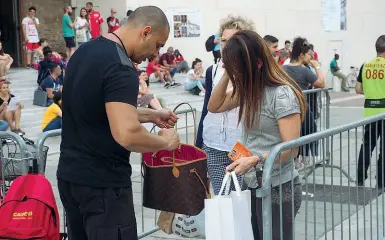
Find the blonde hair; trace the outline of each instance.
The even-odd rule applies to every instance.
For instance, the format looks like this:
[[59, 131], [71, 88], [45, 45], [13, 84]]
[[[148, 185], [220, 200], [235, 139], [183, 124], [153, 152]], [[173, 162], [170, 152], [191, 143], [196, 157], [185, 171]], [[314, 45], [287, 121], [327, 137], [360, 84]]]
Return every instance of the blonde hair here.
[[234, 16], [230, 15], [226, 18], [221, 20], [220, 28], [219, 32], [219, 36], [222, 36], [224, 30], [228, 29], [245, 30], [255, 31], [255, 26], [254, 22], [246, 18], [239, 16]]

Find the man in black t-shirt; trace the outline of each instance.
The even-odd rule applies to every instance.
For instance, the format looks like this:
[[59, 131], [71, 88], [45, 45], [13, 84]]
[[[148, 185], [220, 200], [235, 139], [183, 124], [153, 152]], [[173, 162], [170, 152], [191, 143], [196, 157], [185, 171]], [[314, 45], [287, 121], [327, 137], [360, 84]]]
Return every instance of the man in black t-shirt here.
[[[179, 136], [173, 128], [177, 120], [176, 115], [168, 110], [153, 110], [145, 108], [136, 108], [139, 85], [138, 74], [131, 61], [139, 63], [149, 57], [156, 56], [167, 40], [170, 30], [167, 18], [160, 8], [150, 6], [137, 8], [131, 15], [127, 23], [114, 32], [84, 44], [74, 53], [68, 64], [65, 78], [66, 86], [63, 90], [62, 123], [62, 136], [61, 151], [57, 173], [59, 193], [68, 218], [69, 240], [124, 239], [137, 240], [137, 230], [130, 177], [132, 172], [129, 160], [130, 152], [150, 152], [164, 149], [169, 150], [177, 149], [179, 142]], [[151, 134], [140, 124], [145, 122], [152, 122], [163, 128], [157, 135]]]

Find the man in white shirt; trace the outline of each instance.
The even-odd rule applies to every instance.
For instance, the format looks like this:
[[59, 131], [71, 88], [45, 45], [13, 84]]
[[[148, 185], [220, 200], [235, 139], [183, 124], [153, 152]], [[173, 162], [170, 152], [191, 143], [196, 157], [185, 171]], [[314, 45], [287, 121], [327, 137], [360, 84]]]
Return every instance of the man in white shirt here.
[[26, 47], [27, 51], [27, 68], [33, 67], [34, 62], [33, 53], [34, 55], [36, 49], [39, 48], [39, 38], [38, 34], [39, 20], [38, 18], [35, 18], [36, 10], [35, 6], [34, 8], [32, 5], [29, 9], [29, 13], [27, 17], [25, 17], [22, 21], [23, 28], [22, 29]]

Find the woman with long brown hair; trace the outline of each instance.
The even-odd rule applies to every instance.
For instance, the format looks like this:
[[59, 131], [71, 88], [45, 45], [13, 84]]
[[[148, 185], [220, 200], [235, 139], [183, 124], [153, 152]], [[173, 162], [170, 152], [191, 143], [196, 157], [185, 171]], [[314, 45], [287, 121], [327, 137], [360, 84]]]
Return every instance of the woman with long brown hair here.
[[[263, 164], [271, 149], [279, 143], [289, 141], [300, 137], [301, 124], [305, 111], [305, 100], [301, 90], [297, 83], [275, 62], [271, 53], [263, 38], [253, 31], [239, 31], [228, 40], [222, 52], [223, 61], [226, 72], [212, 94], [208, 106], [209, 112], [223, 112], [239, 107], [238, 124], [242, 124], [243, 132], [241, 142], [253, 153], [253, 157], [241, 158], [227, 167], [228, 171], [234, 170], [238, 175], [244, 175], [245, 184], [252, 190], [260, 187], [258, 179], [261, 174], [260, 170], [255, 166]], [[272, 178], [272, 210], [273, 228], [278, 231], [273, 231], [273, 239], [280, 239], [280, 224], [281, 220], [284, 239], [292, 239], [294, 218], [301, 204], [302, 190], [299, 174], [294, 167], [293, 158], [299, 150], [282, 151], [281, 158], [275, 162]], [[262, 236], [262, 203], [259, 197], [256, 201], [257, 205], [258, 226], [261, 240]], [[230, 91], [226, 91], [230, 80], [234, 88]], [[282, 219], [280, 213], [282, 203]]]
[[76, 37], [76, 41], [78, 45], [79, 46], [84, 43], [88, 41], [89, 39], [88, 34], [89, 36], [89, 28], [90, 26], [88, 17], [88, 13], [86, 9], [84, 7], [80, 9], [80, 13], [79, 17], [77, 17], [75, 21]]

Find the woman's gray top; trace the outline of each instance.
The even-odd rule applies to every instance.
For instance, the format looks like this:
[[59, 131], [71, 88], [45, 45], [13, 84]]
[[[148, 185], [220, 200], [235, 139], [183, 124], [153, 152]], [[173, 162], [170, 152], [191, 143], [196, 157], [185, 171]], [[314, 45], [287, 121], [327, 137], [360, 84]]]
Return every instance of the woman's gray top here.
[[[264, 101], [261, 109], [259, 125], [255, 125], [249, 130], [244, 129], [242, 143], [255, 155], [257, 152], [262, 153], [269, 152], [273, 147], [282, 142], [280, 131], [278, 125], [278, 120], [289, 115], [299, 113], [301, 112], [298, 100], [292, 89], [288, 85], [272, 87], [266, 87], [264, 93]], [[274, 165], [272, 177], [272, 187], [277, 186], [283, 183], [290, 181], [299, 175], [293, 164], [293, 158], [291, 162], [285, 163], [281, 166], [281, 174], [279, 164]], [[244, 178], [245, 184], [249, 187], [254, 188], [258, 187], [257, 173], [254, 167], [249, 173], [245, 174]]]

